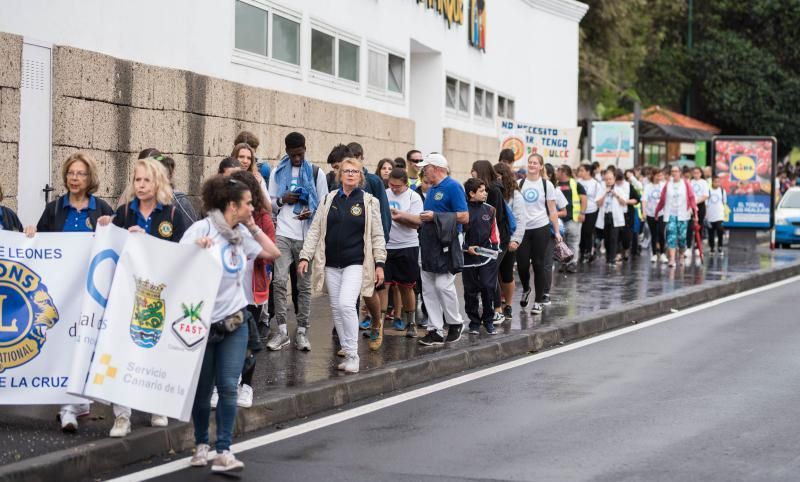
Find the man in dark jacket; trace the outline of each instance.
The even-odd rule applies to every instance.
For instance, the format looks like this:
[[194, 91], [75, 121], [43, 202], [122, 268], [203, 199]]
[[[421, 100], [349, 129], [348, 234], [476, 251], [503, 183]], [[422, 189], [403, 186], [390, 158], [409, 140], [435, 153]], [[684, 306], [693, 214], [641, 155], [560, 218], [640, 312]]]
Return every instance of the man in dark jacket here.
[[[420, 339], [419, 343], [426, 346], [441, 345], [446, 341], [453, 342], [460, 339], [463, 328], [463, 320], [460, 313], [458, 298], [455, 286], [455, 274], [451, 272], [439, 273], [428, 271], [424, 265], [421, 271], [422, 289], [429, 317], [429, 330], [426, 336]], [[424, 210], [420, 216], [424, 230], [442, 213], [454, 214], [458, 225], [469, 223], [469, 213], [463, 186], [448, 175], [448, 163], [445, 157], [437, 153], [431, 153], [417, 166], [422, 170], [422, 174], [431, 185], [424, 201]], [[443, 249], [437, 239], [433, 247], [421, 237], [420, 249], [422, 253], [430, 249], [438, 252]], [[444, 331], [445, 322], [448, 326], [447, 335]]]

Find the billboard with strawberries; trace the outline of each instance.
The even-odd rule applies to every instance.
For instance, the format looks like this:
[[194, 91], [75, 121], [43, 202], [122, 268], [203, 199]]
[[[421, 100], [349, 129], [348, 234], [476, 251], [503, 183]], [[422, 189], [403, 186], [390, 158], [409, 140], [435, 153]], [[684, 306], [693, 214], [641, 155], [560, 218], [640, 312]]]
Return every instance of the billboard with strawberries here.
[[720, 180], [720, 186], [725, 190], [727, 197], [724, 227], [736, 229], [772, 229], [774, 217], [774, 190], [777, 140], [773, 137], [753, 137], [715, 136], [712, 141], [712, 157], [714, 161], [714, 171]]

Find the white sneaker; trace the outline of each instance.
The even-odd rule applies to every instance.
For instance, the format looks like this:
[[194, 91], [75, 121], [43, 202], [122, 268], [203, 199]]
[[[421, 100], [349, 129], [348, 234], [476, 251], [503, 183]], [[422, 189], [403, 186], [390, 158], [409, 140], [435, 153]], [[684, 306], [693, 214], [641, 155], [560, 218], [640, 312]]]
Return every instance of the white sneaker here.
[[218, 397], [218, 392], [216, 386], [214, 386], [213, 389], [210, 401], [210, 406], [212, 410], [216, 408], [218, 403], [219, 395]]
[[653, 254], [651, 257], [650, 261], [653, 263], [656, 263], [658, 260], [658, 256], [657, 254]]
[[695, 257], [699, 257], [700, 255], [700, 251], [699, 249], [695, 249], [694, 251], [694, 255]]
[[207, 444], [198, 444], [192, 457], [191, 456], [190, 465], [194, 467], [203, 467], [207, 465], [208, 461], [208, 454], [211, 447]]
[[360, 361], [358, 355], [346, 355], [345, 360], [337, 366], [337, 369], [349, 373], [358, 373], [359, 369]]
[[120, 415], [120, 416], [116, 418], [113, 426], [110, 431], [109, 436], [113, 438], [121, 438], [127, 436], [131, 431], [131, 426], [130, 421], [128, 417], [124, 415]]
[[168, 425], [168, 417], [162, 415], [152, 414], [151, 415], [151, 426], [154, 427], [167, 427]]
[[215, 457], [212, 464], [211, 472], [238, 472], [244, 469], [244, 463], [235, 458], [235, 457], [228, 449]]
[[691, 250], [687, 249], [685, 250], [684, 251], [684, 258], [688, 259], [690, 258], [692, 254]]
[[666, 254], [662, 253], [660, 256], [660, 262], [663, 264], [667, 264], [669, 261], [668, 256], [667, 258]]
[[253, 399], [253, 388], [247, 384], [243, 384], [238, 388], [237, 407], [248, 408], [252, 407]]
[[70, 433], [75, 433], [78, 428], [78, 424], [76, 415], [70, 411], [61, 411], [60, 414], [61, 428], [63, 432]]

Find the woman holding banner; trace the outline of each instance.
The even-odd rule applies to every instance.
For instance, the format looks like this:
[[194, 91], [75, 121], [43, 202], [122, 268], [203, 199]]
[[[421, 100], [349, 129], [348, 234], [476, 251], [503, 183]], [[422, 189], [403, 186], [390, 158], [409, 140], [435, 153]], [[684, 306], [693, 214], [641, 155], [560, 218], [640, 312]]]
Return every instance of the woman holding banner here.
[[[120, 200], [120, 205], [113, 216], [103, 216], [97, 220], [100, 225], [106, 225], [110, 222], [133, 233], [146, 233], [163, 240], [176, 242], [180, 240], [189, 224], [181, 209], [171, 204], [173, 194], [167, 170], [160, 162], [152, 158], [146, 158], [135, 161], [132, 177]], [[125, 437], [131, 430], [130, 416], [132, 409], [112, 403], [115, 421], [110, 433], [110, 437]], [[151, 425], [155, 427], [166, 427], [169, 419], [164, 415], [151, 414]]]
[[219, 398], [216, 411], [216, 454], [211, 467], [213, 472], [241, 471], [244, 465], [230, 451], [233, 428], [236, 416], [238, 379], [243, 368], [248, 342], [248, 325], [244, 323], [243, 311], [248, 304], [243, 285], [247, 262], [256, 258], [271, 260], [281, 255], [275, 245], [256, 223], [253, 216], [252, 192], [246, 183], [230, 177], [218, 175], [205, 182], [202, 189], [203, 204], [207, 217], [194, 223], [186, 232], [180, 242], [188, 244], [195, 243], [201, 247], [219, 249], [224, 269], [214, 304], [208, 341], [198, 381], [192, 414], [195, 431], [196, 449], [190, 464], [197, 467], [206, 466], [210, 449], [208, 432], [212, 391], [215, 384]]
[[[99, 187], [98, 171], [96, 161], [88, 153], [76, 152], [67, 158], [61, 169], [62, 180], [67, 193], [48, 203], [45, 208], [37, 225], [25, 227], [25, 233], [31, 237], [37, 232], [93, 232], [100, 217], [113, 214], [113, 209], [104, 201], [93, 196]], [[62, 431], [72, 433], [76, 432], [78, 427], [77, 418], [90, 414], [90, 404], [70, 404], [61, 406], [59, 415]]]

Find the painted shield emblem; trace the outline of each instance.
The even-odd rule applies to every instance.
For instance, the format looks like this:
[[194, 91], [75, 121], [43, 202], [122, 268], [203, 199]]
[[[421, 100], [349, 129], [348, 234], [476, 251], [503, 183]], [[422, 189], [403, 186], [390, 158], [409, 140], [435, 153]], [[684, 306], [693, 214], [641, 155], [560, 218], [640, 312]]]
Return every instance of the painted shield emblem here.
[[166, 286], [165, 284], [156, 284], [145, 279], [135, 278], [136, 286], [135, 302], [130, 327], [130, 336], [135, 344], [144, 348], [152, 348], [158, 343], [163, 329], [165, 314], [165, 308], [164, 301], [161, 297], [161, 293]]

